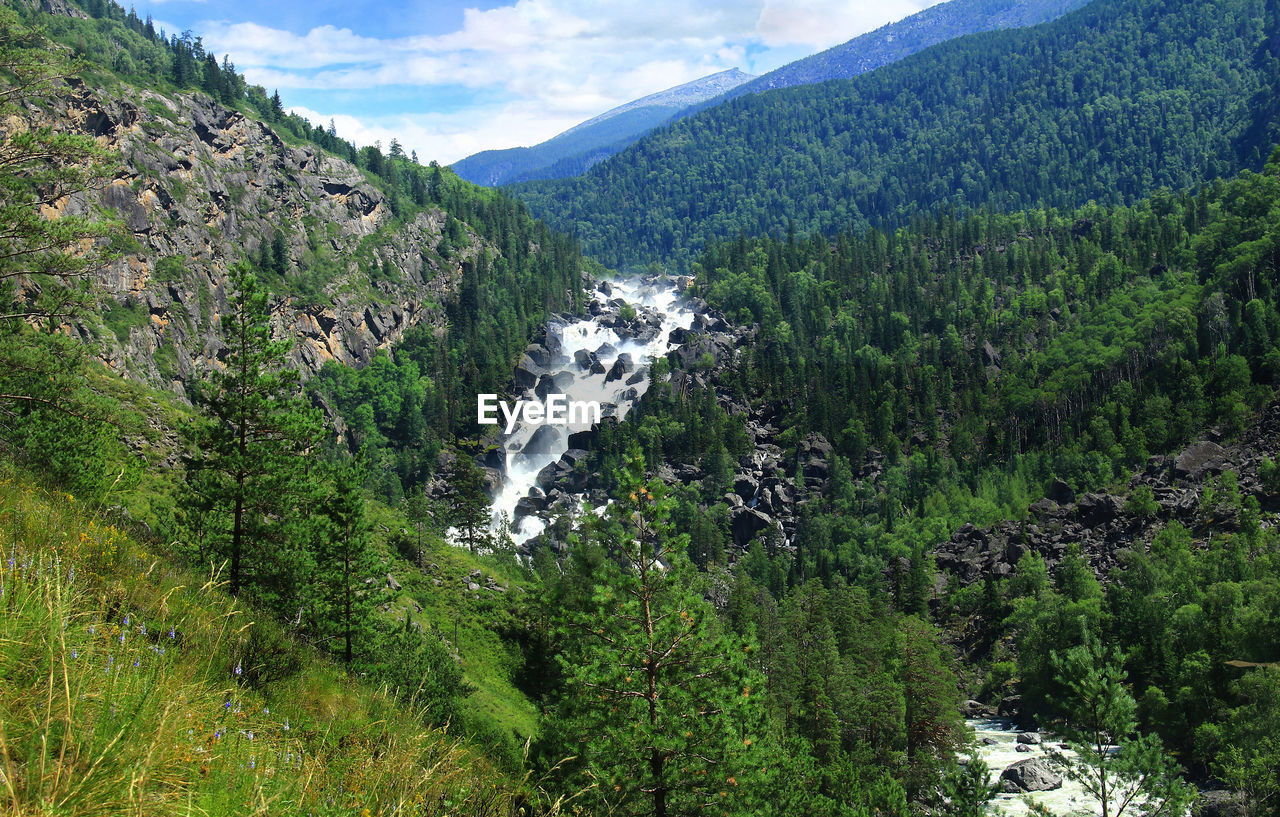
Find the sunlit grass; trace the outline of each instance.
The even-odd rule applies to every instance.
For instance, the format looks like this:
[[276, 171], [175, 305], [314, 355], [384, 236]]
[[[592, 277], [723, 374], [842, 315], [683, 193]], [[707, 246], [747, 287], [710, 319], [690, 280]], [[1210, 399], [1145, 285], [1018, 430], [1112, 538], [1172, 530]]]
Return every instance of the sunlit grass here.
[[[264, 654], [253, 633], [279, 625], [253, 622], [253, 613], [222, 593], [216, 574], [197, 579], [170, 568], [116, 527], [99, 521], [68, 495], [45, 492], [0, 470], [0, 800], [0, 812], [17, 815], [375, 815], [515, 815], [543, 799], [533, 781], [512, 779], [442, 730], [432, 730], [384, 693], [360, 686], [338, 668], [282, 637], [272, 642], [298, 670], [272, 673], [276, 653]], [[540, 813], [558, 814], [559, 804], [541, 802]]]

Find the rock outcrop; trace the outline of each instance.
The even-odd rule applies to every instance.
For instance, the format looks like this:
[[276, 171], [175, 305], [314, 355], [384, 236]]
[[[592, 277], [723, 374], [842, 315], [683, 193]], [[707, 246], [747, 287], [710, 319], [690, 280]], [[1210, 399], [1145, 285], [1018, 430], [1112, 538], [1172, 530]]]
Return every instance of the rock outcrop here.
[[1001, 775], [1001, 786], [1003, 791], [1010, 793], [1017, 793], [1053, 790], [1062, 787], [1063, 777], [1054, 771], [1044, 759], [1036, 757], [1016, 762], [1004, 770]]
[[308, 376], [330, 359], [358, 366], [399, 340], [409, 327], [422, 323], [443, 327], [440, 297], [458, 284], [461, 262], [482, 252], [498, 253], [464, 226], [466, 240], [440, 247], [449, 215], [433, 208], [406, 221], [396, 216], [388, 199], [356, 166], [311, 147], [286, 144], [271, 128], [196, 92], [162, 95], [149, 90], [123, 87], [101, 92], [73, 79], [65, 94], [48, 108], [34, 112], [38, 122], [91, 135], [103, 146], [119, 152], [123, 169], [103, 190], [73, 194], [45, 212], [46, 217], [101, 212], [118, 217], [128, 232], [119, 258], [98, 273], [104, 297], [101, 323], [91, 318], [67, 329], [85, 339], [111, 368], [183, 394], [184, 384], [218, 362], [218, 319], [228, 309], [227, 272], [240, 259], [258, 259], [265, 247], [282, 251], [287, 274], [266, 281], [275, 293], [273, 327], [278, 336], [294, 339], [290, 362]]

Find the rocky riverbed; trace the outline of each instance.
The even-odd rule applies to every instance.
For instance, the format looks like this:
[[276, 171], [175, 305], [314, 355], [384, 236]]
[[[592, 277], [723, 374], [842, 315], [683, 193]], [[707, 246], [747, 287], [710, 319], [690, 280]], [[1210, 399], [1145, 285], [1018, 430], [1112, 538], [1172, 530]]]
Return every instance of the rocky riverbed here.
[[1047, 749], [1056, 748], [1069, 757], [1075, 754], [1065, 751], [1052, 736], [1037, 732], [1020, 731], [1010, 721], [978, 718], [965, 721], [976, 732], [977, 754], [990, 768], [991, 782], [1001, 785], [1001, 792], [988, 804], [991, 812], [1017, 817], [1031, 813], [1025, 800], [1029, 799], [1045, 806], [1055, 815], [1093, 815], [1102, 813], [1096, 802], [1076, 783], [1070, 780], [1048, 760]]

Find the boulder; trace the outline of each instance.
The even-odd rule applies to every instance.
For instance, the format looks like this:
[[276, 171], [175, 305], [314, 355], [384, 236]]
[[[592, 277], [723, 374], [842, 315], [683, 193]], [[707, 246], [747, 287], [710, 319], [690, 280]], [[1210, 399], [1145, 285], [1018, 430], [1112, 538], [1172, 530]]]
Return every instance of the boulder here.
[[533, 344], [527, 348], [526, 355], [539, 367], [547, 367], [553, 364], [554, 356], [552, 352], [545, 346], [541, 344]]
[[1016, 741], [1018, 744], [1029, 745], [1039, 745], [1043, 742], [1040, 734], [1033, 732], [1023, 732], [1017, 735]]
[[988, 717], [992, 714], [990, 708], [986, 705], [978, 701], [970, 699], [963, 703], [960, 708], [963, 716], [967, 718], [973, 718]]
[[998, 705], [997, 712], [998, 716], [1005, 719], [1014, 720], [1019, 720], [1021, 708], [1021, 697], [1018, 695], [1004, 697]]
[[574, 360], [581, 370], [590, 370], [593, 365], [598, 365], [599, 362], [593, 353], [583, 350], [579, 350], [574, 353]]
[[[1063, 780], [1061, 775], [1053, 771], [1048, 762], [1041, 758], [1030, 758], [1015, 763], [1004, 770], [1001, 775], [1002, 784], [1007, 782], [1016, 787], [1013, 791], [1017, 793], [1054, 790], [1062, 786]], [[1003, 788], [1009, 792], [1008, 787]]]
[[548, 425], [542, 425], [535, 430], [521, 452], [528, 457], [544, 456], [549, 454], [560, 438], [560, 432], [556, 427]]
[[539, 497], [531, 495], [523, 497], [517, 501], [514, 510], [514, 515], [516, 519], [526, 516], [535, 514], [543, 510], [546, 504], [546, 497]]
[[528, 354], [522, 356], [515, 369], [513, 377], [515, 385], [518, 389], [532, 388], [537, 384], [540, 373], [540, 368]]
[[759, 532], [769, 527], [773, 524], [771, 517], [757, 509], [744, 507], [734, 509], [731, 513], [731, 528], [734, 545], [744, 549]]
[[617, 358], [615, 362], [606, 375], [606, 382], [611, 382], [615, 380], [619, 380], [628, 373], [631, 372], [634, 367], [631, 357], [628, 353], [621, 353]]
[[1074, 503], [1076, 498], [1074, 491], [1066, 482], [1060, 479], [1055, 479], [1048, 489], [1047, 498], [1061, 505], [1066, 505]]
[[734, 480], [734, 492], [745, 501], [749, 502], [756, 497], [759, 489], [759, 483], [755, 476], [751, 474], [737, 474]]
[[402, 588], [401, 584], [389, 573], [386, 576], [386, 582], [387, 586], [391, 591], [396, 592], [400, 591]]
[[1021, 753], [1029, 753], [1034, 752], [1030, 745], [1022, 744], [1017, 744], [1015, 747], [1015, 751]]
[[1029, 509], [1034, 516], [1041, 519], [1058, 517], [1064, 514], [1060, 505], [1053, 500], [1045, 497], [1030, 505]]
[[1221, 446], [1209, 441], [1198, 441], [1190, 445], [1177, 456], [1174, 463], [1174, 471], [1177, 476], [1186, 479], [1198, 479], [1206, 473], [1217, 473], [1224, 470], [1227, 458], [1227, 452]]
[[1104, 494], [1088, 493], [1081, 496], [1077, 503], [1078, 512], [1081, 519], [1085, 524], [1095, 527], [1112, 521], [1118, 517], [1122, 509], [1122, 502], [1118, 497]]

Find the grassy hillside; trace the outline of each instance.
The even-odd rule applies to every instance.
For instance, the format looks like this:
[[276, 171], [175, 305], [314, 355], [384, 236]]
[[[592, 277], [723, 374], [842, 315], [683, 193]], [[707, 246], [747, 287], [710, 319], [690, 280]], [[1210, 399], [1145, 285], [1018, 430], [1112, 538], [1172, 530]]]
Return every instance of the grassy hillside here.
[[425, 725], [412, 709], [295, 642], [278, 623], [223, 593], [217, 571], [198, 575], [177, 567], [172, 559], [72, 495], [41, 489], [8, 466], [0, 472], [0, 548], [5, 556], [0, 576], [0, 723], [1, 801], [9, 814], [107, 815], [111, 814], [312, 815], [377, 813], [487, 815], [515, 814], [537, 786], [511, 777], [446, 730]]

